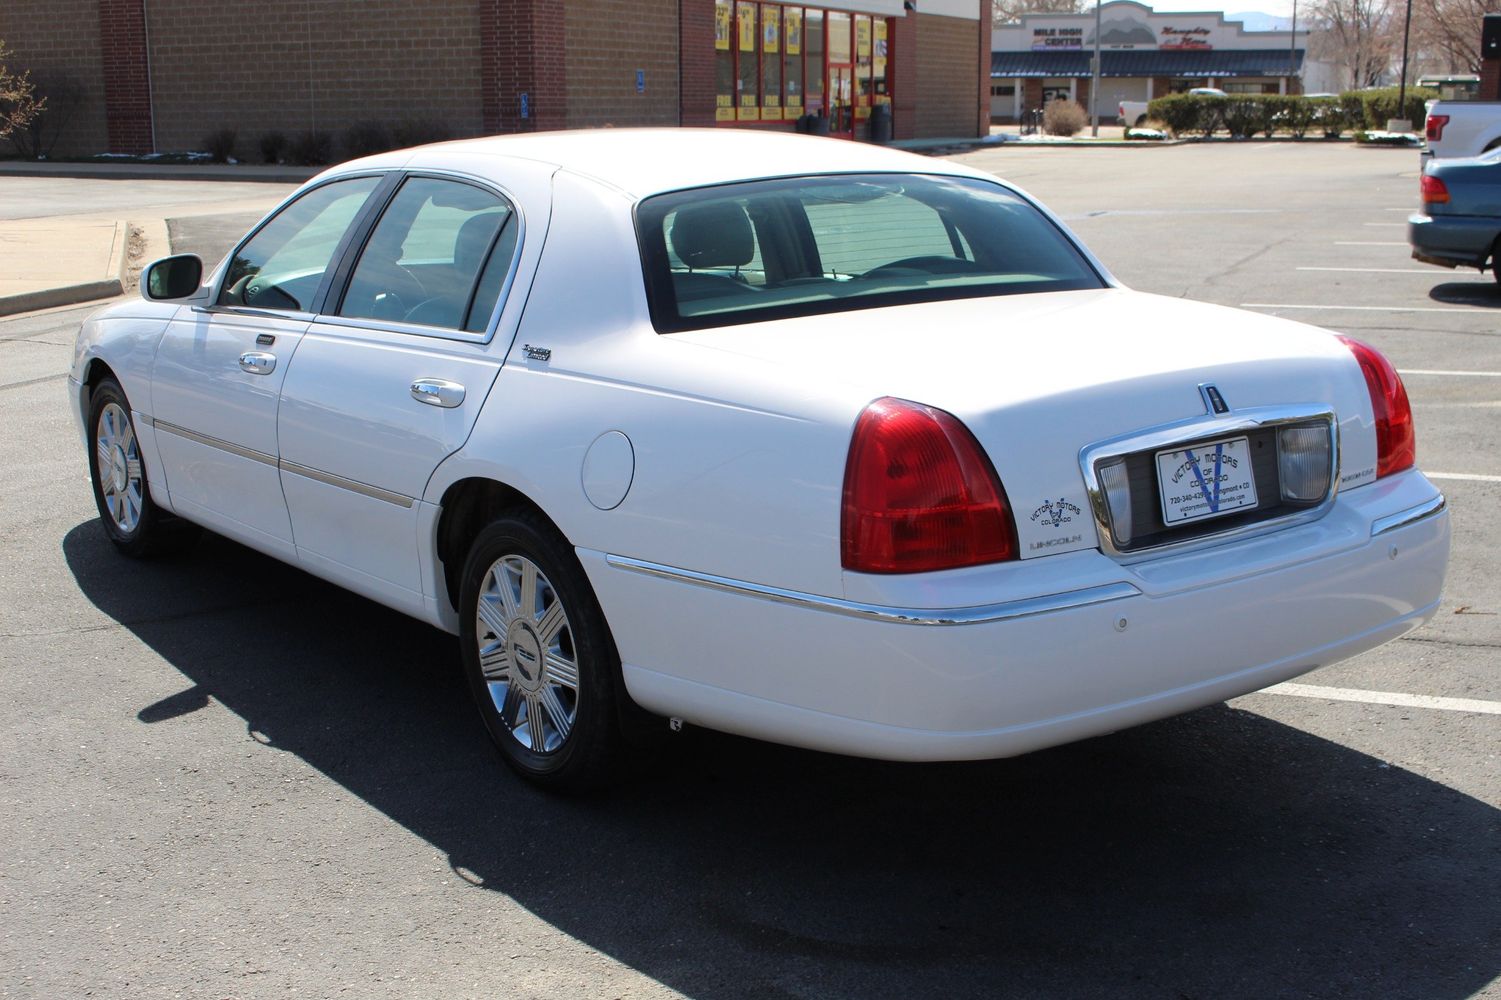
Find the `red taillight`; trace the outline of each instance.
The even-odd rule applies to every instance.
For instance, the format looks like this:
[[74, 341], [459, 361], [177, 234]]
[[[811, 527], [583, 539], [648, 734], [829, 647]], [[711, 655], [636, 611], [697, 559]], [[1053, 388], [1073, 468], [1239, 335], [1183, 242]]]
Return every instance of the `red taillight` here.
[[1426, 136], [1428, 140], [1442, 140], [1442, 135], [1445, 127], [1450, 118], [1448, 115], [1428, 115], [1426, 122]]
[[1425, 174], [1420, 177], [1421, 200], [1425, 203], [1446, 203], [1450, 201], [1450, 195], [1444, 182], [1438, 177]]
[[1411, 468], [1415, 462], [1415, 436], [1411, 408], [1402, 380], [1387, 358], [1374, 348], [1351, 338], [1340, 336], [1340, 340], [1353, 352], [1360, 366], [1368, 388], [1373, 410], [1378, 450], [1377, 478]]
[[863, 412], [855, 425], [844, 480], [841, 534], [842, 563], [845, 569], [873, 573], [923, 572], [1009, 560], [1017, 557], [1016, 531], [1005, 495], [993, 468], [972, 434], [951, 413], [889, 396], [871, 403]]

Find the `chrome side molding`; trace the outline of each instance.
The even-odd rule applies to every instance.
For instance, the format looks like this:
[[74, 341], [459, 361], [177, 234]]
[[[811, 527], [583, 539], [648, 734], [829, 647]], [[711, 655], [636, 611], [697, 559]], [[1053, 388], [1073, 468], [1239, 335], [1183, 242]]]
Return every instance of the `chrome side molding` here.
[[772, 587], [654, 563], [608, 553], [605, 561], [612, 567], [655, 577], [822, 612], [895, 624], [926, 626], [959, 626], [991, 623], [1119, 600], [1140, 595], [1139, 589], [1128, 583], [1113, 583], [1059, 594], [980, 606], [939, 609], [912, 609], [866, 604]]
[[1403, 511], [1378, 519], [1371, 524], [1371, 537], [1374, 538], [1386, 533], [1409, 526], [1420, 521], [1437, 515], [1446, 509], [1446, 497], [1440, 494], [1432, 499]]

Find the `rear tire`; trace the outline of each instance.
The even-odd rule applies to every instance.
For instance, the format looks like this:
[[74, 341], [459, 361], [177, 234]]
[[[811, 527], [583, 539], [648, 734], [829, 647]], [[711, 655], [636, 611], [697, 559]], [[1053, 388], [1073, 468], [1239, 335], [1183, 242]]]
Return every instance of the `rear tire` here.
[[596, 598], [571, 547], [541, 516], [520, 509], [493, 521], [474, 541], [464, 567], [460, 597], [461, 643], [465, 676], [490, 737], [507, 764], [526, 779], [549, 790], [576, 791], [598, 787], [612, 775], [621, 740], [616, 705], [620, 661]]
[[119, 382], [107, 377], [95, 386], [88, 405], [89, 463], [93, 493], [105, 533], [122, 553], [137, 558], [179, 550], [195, 542], [200, 530], [159, 507], [152, 498], [128, 400]]

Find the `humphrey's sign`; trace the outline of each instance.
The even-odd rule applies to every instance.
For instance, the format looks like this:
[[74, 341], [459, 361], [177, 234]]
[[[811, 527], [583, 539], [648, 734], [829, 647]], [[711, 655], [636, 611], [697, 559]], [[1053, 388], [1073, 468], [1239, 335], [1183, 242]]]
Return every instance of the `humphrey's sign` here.
[[1205, 27], [1182, 28], [1170, 26], [1163, 26], [1160, 31], [1159, 49], [1209, 50], [1213, 47], [1210, 41], [1211, 31]]
[[1033, 28], [1031, 46], [1033, 51], [1081, 50], [1083, 35], [1083, 27], [1046, 27], [1048, 28]]

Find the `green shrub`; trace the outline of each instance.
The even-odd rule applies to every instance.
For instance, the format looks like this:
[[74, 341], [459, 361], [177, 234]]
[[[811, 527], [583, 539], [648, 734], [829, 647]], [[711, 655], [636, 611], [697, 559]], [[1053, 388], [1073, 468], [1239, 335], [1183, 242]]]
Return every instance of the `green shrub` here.
[[1240, 94], [1223, 98], [1209, 98], [1222, 102], [1221, 120], [1232, 138], [1250, 138], [1260, 133], [1270, 135], [1276, 123], [1275, 116], [1280, 107], [1268, 95]]
[[1389, 87], [1346, 92], [1339, 96], [1347, 112], [1347, 127], [1384, 130], [1389, 119], [1404, 118], [1419, 126], [1426, 118], [1426, 101], [1440, 97], [1438, 91], [1430, 88], [1409, 87], [1406, 91], [1404, 113], [1399, 113], [1398, 103], [1399, 87]]
[[1200, 130], [1201, 100], [1195, 95], [1177, 94], [1151, 100], [1148, 105], [1147, 119], [1161, 122], [1168, 131], [1176, 137]]
[[453, 134], [451, 127], [441, 120], [411, 120], [396, 124], [391, 131], [393, 148], [403, 148], [443, 141], [452, 138]]

